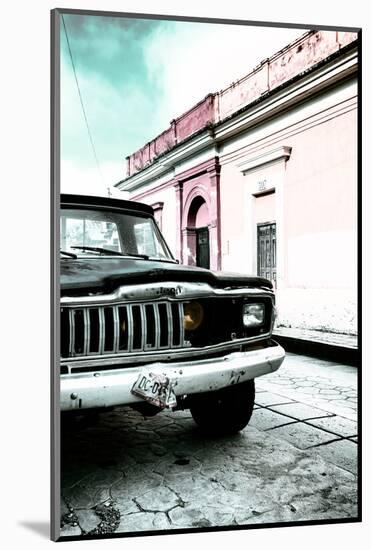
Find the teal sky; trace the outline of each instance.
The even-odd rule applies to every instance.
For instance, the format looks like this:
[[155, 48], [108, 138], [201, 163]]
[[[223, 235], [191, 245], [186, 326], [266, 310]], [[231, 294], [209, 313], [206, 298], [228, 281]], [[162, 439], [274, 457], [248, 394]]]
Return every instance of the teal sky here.
[[140, 147], [169, 126], [170, 120], [182, 113], [209, 93], [220, 90], [247, 73], [262, 60], [304, 33], [301, 29], [280, 29], [246, 26], [147, 20], [74, 15], [63, 15], [81, 92], [100, 167], [100, 174], [92, 151], [74, 76], [63, 24], [61, 25], [61, 191], [104, 195], [105, 189], [125, 177], [125, 157]]

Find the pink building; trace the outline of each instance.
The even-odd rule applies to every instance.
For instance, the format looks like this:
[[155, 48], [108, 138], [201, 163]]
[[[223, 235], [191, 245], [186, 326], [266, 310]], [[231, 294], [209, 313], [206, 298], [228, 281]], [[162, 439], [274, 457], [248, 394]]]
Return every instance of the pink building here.
[[131, 198], [151, 204], [168, 243], [181, 262], [230, 271], [260, 274], [275, 281], [280, 325], [353, 334], [357, 333], [356, 289], [357, 277], [357, 33], [329, 31], [310, 31], [259, 65], [245, 77], [218, 93], [210, 94], [182, 116], [172, 121], [169, 128], [127, 158], [127, 176], [116, 187], [130, 193]]

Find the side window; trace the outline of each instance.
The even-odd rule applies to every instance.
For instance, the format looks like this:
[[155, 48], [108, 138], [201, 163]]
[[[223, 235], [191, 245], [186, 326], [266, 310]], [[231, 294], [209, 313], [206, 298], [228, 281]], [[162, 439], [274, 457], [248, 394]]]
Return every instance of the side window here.
[[103, 220], [94, 220], [82, 218], [62, 216], [60, 229], [61, 237], [61, 246], [62, 250], [70, 250], [73, 245], [99, 247], [114, 250], [119, 252], [121, 249], [118, 231], [116, 223]]
[[162, 202], [158, 202], [151, 205], [154, 211], [154, 217], [157, 224], [160, 230], [162, 230], [162, 219], [163, 207], [164, 203]]
[[61, 219], [61, 248], [64, 250], [68, 250], [74, 245], [91, 244], [86, 241], [86, 233], [83, 219], [74, 218], [70, 218], [63, 216]]
[[155, 238], [152, 226], [150, 222], [146, 221], [147, 222], [139, 223], [135, 224], [134, 229], [137, 245], [137, 249], [139, 254], [144, 254], [150, 256], [155, 256], [157, 252]]
[[118, 229], [116, 224], [111, 222], [106, 222], [106, 229], [104, 233], [105, 244], [104, 247], [119, 252], [121, 252], [120, 240], [119, 238]]

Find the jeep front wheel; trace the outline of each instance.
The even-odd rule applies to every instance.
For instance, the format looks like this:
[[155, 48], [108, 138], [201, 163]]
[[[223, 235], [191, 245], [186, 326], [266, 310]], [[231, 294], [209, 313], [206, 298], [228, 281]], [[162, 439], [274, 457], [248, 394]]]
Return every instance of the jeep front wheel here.
[[247, 425], [251, 417], [253, 409], [255, 397], [255, 388], [254, 379], [249, 381], [215, 391], [194, 396], [190, 407], [190, 411], [194, 420], [203, 432], [212, 435], [229, 435], [237, 433]]

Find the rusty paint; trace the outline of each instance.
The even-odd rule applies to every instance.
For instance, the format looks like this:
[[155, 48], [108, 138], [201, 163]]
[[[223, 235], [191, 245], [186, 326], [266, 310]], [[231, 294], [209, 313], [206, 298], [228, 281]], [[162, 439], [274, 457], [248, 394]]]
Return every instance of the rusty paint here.
[[232, 371], [230, 374], [230, 378], [229, 383], [231, 385], [237, 384], [239, 381], [241, 376], [239, 372]]

